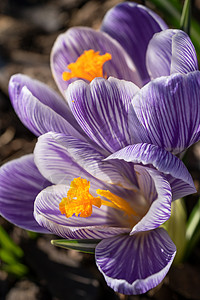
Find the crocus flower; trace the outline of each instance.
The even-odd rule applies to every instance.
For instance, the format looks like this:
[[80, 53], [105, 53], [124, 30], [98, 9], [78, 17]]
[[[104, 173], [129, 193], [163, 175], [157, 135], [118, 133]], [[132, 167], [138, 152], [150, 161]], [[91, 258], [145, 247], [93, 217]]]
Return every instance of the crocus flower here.
[[[116, 291], [125, 294], [138, 294], [143, 293], [155, 286], [161, 281], [168, 271], [176, 252], [176, 248], [165, 230], [158, 227], [169, 218], [171, 205], [172, 191], [170, 184], [162, 173], [150, 167], [145, 167], [140, 164], [126, 164], [119, 161], [113, 162], [102, 161], [102, 155], [98, 152], [92, 146], [66, 135], [51, 132], [40, 137], [35, 150], [35, 161], [44, 177], [51, 178], [52, 183], [60, 183], [46, 188], [36, 198], [34, 208], [34, 215], [40, 225], [63, 238], [72, 239], [101, 239], [100, 243], [96, 246], [95, 257], [98, 268], [103, 273], [108, 285]], [[179, 176], [184, 168], [180, 160], [168, 152], [172, 164], [174, 163], [178, 168]], [[135, 149], [136, 154], [141, 148], [147, 145], [137, 145]], [[148, 154], [151, 161], [153, 151], [149, 151]], [[173, 179], [173, 169], [170, 175]], [[92, 176], [97, 172], [97, 177]], [[107, 183], [112, 181], [112, 184]]]
[[[182, 31], [169, 29], [163, 20], [156, 14], [149, 9], [141, 5], [131, 2], [124, 2], [109, 10], [103, 20], [101, 28], [98, 32], [90, 28], [84, 27], [77, 27], [71, 28], [57, 38], [52, 50], [51, 57], [51, 65], [53, 74], [60, 91], [64, 94], [66, 89], [69, 84], [78, 78], [87, 79], [81, 72], [74, 72], [68, 66], [77, 61], [82, 54], [85, 61], [92, 59], [91, 56], [87, 55], [87, 51], [93, 50], [103, 55], [108, 52], [113, 57], [105, 63], [103, 70], [104, 76], [108, 77], [111, 76], [121, 79], [132, 81], [140, 87], [156, 77], [168, 75], [175, 73], [185, 73], [198, 70], [198, 66], [196, 54], [194, 47], [188, 35]], [[63, 72], [70, 74], [69, 80], [64, 81], [62, 76]], [[93, 72], [93, 78], [98, 77], [98, 72]]]
[[[71, 80], [63, 81], [62, 75], [64, 71], [69, 72], [68, 65], [76, 61], [85, 51], [94, 50], [95, 52], [99, 51], [100, 55], [107, 53], [112, 54], [112, 59], [105, 63], [103, 72], [106, 77], [112, 76], [121, 79], [132, 81], [140, 87], [150, 80], [146, 65], [146, 53], [149, 42], [155, 33], [159, 32], [168, 28], [164, 21], [155, 13], [144, 6], [131, 2], [125, 2], [116, 6], [108, 12], [103, 20], [100, 32], [87, 27], [77, 27], [71, 28], [57, 38], [51, 53], [51, 64], [53, 75], [60, 90], [63, 94], [69, 84], [78, 78], [87, 79], [82, 77], [82, 74], [72, 73]], [[88, 59], [87, 55], [84, 55], [84, 60]], [[93, 78], [99, 76], [94, 74]]]
[[[110, 77], [109, 79], [96, 78], [89, 85], [83, 81], [76, 81], [68, 87], [66, 96], [71, 110], [80, 127], [79, 131], [68, 122], [65, 128], [66, 120], [51, 109], [35, 99], [29, 92], [25, 102], [23, 92], [27, 92], [27, 88], [23, 87], [18, 96], [18, 106], [21, 102], [21, 111], [30, 129], [40, 132], [48, 123], [39, 122], [38, 115], [43, 113], [52, 121], [51, 125], [57, 132], [46, 133], [40, 137], [35, 150], [35, 167], [32, 156], [27, 156], [7, 164], [1, 170], [0, 176], [1, 182], [1, 213], [15, 223], [35, 230], [37, 220], [39, 226], [64, 238], [77, 239], [102, 239], [96, 248], [96, 261], [108, 284], [116, 291], [126, 294], [135, 294], [142, 293], [155, 286], [162, 280], [169, 268], [175, 254], [175, 247], [164, 228], [159, 228], [170, 216], [171, 201], [195, 191], [191, 177], [184, 165], [172, 152], [178, 153], [199, 139], [199, 115], [197, 111], [188, 110], [188, 101], [192, 100], [193, 105], [198, 109], [199, 97], [200, 73], [197, 71], [186, 75], [177, 74], [153, 80], [140, 90], [135, 84]], [[31, 215], [33, 211], [33, 186], [35, 195], [43, 185], [51, 185], [37, 195], [34, 205], [34, 215], [36, 222]], [[36, 108], [36, 102], [39, 108], [32, 117], [28, 107]], [[172, 114], [171, 111], [181, 110], [183, 114]], [[174, 124], [175, 130], [171, 129], [170, 124]], [[37, 82], [32, 90], [36, 91]], [[45, 94], [44, 89], [40, 96]], [[24, 197], [19, 197], [20, 192]]]
[[[85, 134], [74, 118], [68, 106], [58, 94], [45, 85], [24, 75], [19, 74], [13, 76], [9, 83], [9, 92], [12, 104], [21, 121], [37, 136], [50, 131], [60, 132], [80, 138], [84, 138]], [[140, 76], [136, 69], [133, 61], [128, 54], [128, 50], [124, 50], [125, 45], [121, 46], [117, 41], [102, 31], [97, 32], [89, 28], [81, 28], [70, 29], [66, 34], [59, 36], [52, 50], [51, 61], [52, 72], [57, 83], [63, 95], [69, 83], [75, 80], [63, 81], [63, 73], [67, 71], [67, 65], [72, 63], [87, 50], [99, 51], [103, 56], [106, 53], [112, 55], [112, 59], [104, 63], [92, 77], [95, 77], [102, 73], [104, 77], [112, 75], [118, 78], [130, 80], [140, 85], [142, 85]], [[36, 196], [45, 186], [49, 184], [45, 179], [40, 179], [36, 186], [32, 177], [40, 178], [32, 156], [30, 155], [19, 159], [9, 163], [2, 168], [1, 173], [3, 177], [1, 191], [1, 213], [4, 217], [18, 225], [27, 228], [27, 224], [28, 220], [34, 224], [30, 225], [29, 229], [36, 230], [42, 230], [32, 217], [33, 202]], [[123, 12], [122, 16], [124, 20], [123, 29], [131, 27], [132, 37], [131, 48], [135, 51], [139, 58], [133, 60], [140, 64], [145, 65], [145, 56], [147, 45], [153, 34], [167, 27], [160, 17], [145, 7], [129, 2], [121, 4], [120, 14]], [[21, 211], [21, 207], [18, 197], [19, 191], [21, 194], [21, 181], [24, 181], [22, 177], [26, 178], [27, 186], [23, 188], [26, 191], [21, 198], [26, 206], [30, 208], [30, 214], [26, 208], [22, 218]], [[106, 17], [103, 23], [107, 29], [107, 20], [111, 19]], [[20, 171], [17, 181], [15, 174], [16, 169]], [[13, 179], [11, 176], [7, 182], [7, 174], [13, 173]], [[89, 64], [90, 72], [94, 69], [93, 64]], [[134, 42], [136, 40], [134, 36], [136, 36], [140, 43]], [[120, 22], [117, 13], [116, 22]], [[15, 208], [12, 207], [12, 200], [15, 203]], [[118, 6], [112, 11], [118, 11]], [[6, 186], [10, 187], [9, 192]], [[19, 209], [16, 207], [19, 203]], [[143, 26], [139, 26], [142, 22]], [[91, 58], [87, 61], [91, 62]], [[24, 169], [28, 169], [26, 173]]]
[[[199, 97], [200, 73], [196, 71], [185, 74], [175, 74], [153, 80], [140, 89], [142, 85], [150, 79], [146, 69], [145, 58], [148, 43], [154, 33], [161, 30], [164, 23], [157, 15], [141, 6], [124, 2], [120, 11], [117, 7], [108, 14], [116, 19], [115, 25], [119, 27], [121, 15], [124, 20], [123, 27], [129, 41], [130, 31], [126, 30], [132, 15], [133, 20], [147, 25], [136, 28], [131, 33], [146, 27], [150, 30], [148, 37], [144, 29], [144, 42], [141, 47], [141, 55], [137, 67], [132, 51], [141, 45], [132, 42], [125, 44], [108, 32], [109, 20], [105, 17], [101, 33], [85, 28], [74, 28], [59, 37], [52, 50], [52, 68], [55, 79], [62, 93], [66, 97], [68, 104], [55, 92], [43, 84], [24, 75], [16, 75], [11, 78], [9, 85], [9, 92], [13, 106], [21, 120], [35, 135], [40, 136], [34, 155], [29, 155], [5, 164], [0, 171], [0, 214], [12, 222], [26, 229], [42, 232], [52, 232], [66, 238], [97, 238], [102, 240], [96, 248], [96, 261], [107, 282], [114, 290], [127, 294], [143, 293], [160, 282], [168, 270], [175, 254], [175, 247], [168, 235], [160, 226], [170, 217], [170, 202], [195, 191], [191, 177], [184, 165], [174, 154], [178, 155], [188, 147], [199, 140]], [[85, 71], [89, 67], [90, 76], [86, 78]], [[77, 81], [79, 77], [86, 81]], [[186, 56], [185, 60], [189, 60], [190, 56]], [[86, 61], [86, 67], [81, 68]]]

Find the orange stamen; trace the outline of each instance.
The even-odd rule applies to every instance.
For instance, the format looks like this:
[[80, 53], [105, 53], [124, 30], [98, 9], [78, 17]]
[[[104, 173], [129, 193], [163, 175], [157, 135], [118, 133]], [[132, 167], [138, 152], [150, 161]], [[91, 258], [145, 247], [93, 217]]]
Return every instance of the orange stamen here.
[[74, 213], [77, 216], [83, 217], [87, 217], [91, 216], [92, 212], [92, 205], [99, 207], [101, 206], [101, 201], [100, 197], [94, 197], [89, 193], [90, 183], [85, 179], [83, 179], [79, 177], [80, 178], [74, 178], [74, 179], [71, 183], [69, 191], [68, 189], [67, 197], [64, 197], [59, 205], [59, 208], [62, 214], [65, 214], [67, 218], [71, 217]]
[[100, 55], [98, 50], [96, 53], [93, 49], [89, 49], [91, 50], [84, 51], [84, 52], [76, 61], [76, 62], [70, 64], [66, 67], [72, 72], [63, 72], [62, 77], [64, 81], [67, 81], [73, 78], [78, 78], [85, 79], [91, 82], [95, 77], [102, 77], [106, 78], [106, 76], [103, 76], [103, 66], [105, 62], [112, 59], [112, 57], [110, 53], [105, 53], [104, 55]]
[[71, 183], [69, 191], [68, 189], [67, 197], [63, 197], [59, 205], [59, 208], [62, 214], [65, 214], [67, 218], [74, 216], [72, 215], [83, 217], [87, 217], [91, 216], [92, 212], [92, 205], [96, 206], [99, 208], [104, 205], [118, 209], [123, 211], [129, 216], [138, 216], [137, 214], [130, 205], [130, 204], [120, 197], [115, 195], [108, 190], [104, 190], [96, 189], [96, 193], [103, 197], [104, 197], [111, 201], [102, 200], [99, 196], [94, 198], [89, 191], [90, 186], [90, 182], [80, 177], [75, 179]]

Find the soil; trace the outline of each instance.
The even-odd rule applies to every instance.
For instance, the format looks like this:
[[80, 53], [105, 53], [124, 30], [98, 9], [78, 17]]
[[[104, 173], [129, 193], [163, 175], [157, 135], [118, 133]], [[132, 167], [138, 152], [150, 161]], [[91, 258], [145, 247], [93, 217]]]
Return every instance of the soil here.
[[[1, 165], [13, 159], [32, 152], [36, 141], [35, 136], [25, 128], [16, 115], [10, 103], [8, 92], [8, 83], [11, 75], [17, 73], [23, 73], [40, 80], [57, 89], [51, 75], [49, 60], [51, 48], [58, 34], [73, 26], [90, 26], [96, 29], [100, 27], [101, 21], [107, 10], [122, 1], [118, 0], [97, 0], [93, 1], [79, 0], [9, 0], [0, 2], [0, 161]], [[16, 227], [0, 217], [0, 223], [13, 239], [24, 251], [23, 263], [28, 267], [28, 274], [20, 278], [4, 271], [0, 261], [0, 300], [78, 300], [125, 299], [123, 295], [117, 294], [106, 285], [102, 276], [97, 269], [93, 255], [79, 253], [71, 250], [65, 250], [57, 248], [51, 245], [50, 241], [58, 237], [47, 235], [38, 235], [34, 238], [26, 231]], [[127, 297], [126, 299], [143, 300], [151, 299], [156, 300], [183, 300], [190, 299], [195, 300], [200, 299], [200, 245], [197, 245], [188, 261], [172, 267], [163, 282], [157, 287], [144, 295]], [[195, 181], [198, 193], [186, 199], [187, 209], [189, 213], [199, 197], [200, 159], [200, 146], [198, 143], [187, 152], [187, 165]], [[195, 1], [195, 12], [199, 17], [199, 1]], [[140, 3], [145, 1], [136, 1]]]

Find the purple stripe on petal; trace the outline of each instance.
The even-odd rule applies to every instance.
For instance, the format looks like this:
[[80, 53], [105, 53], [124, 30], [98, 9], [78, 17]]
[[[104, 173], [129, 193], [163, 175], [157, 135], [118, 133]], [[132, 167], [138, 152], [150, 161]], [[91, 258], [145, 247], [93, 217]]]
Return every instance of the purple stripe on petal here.
[[137, 165], [135, 167], [136, 172], [138, 175], [138, 182], [141, 193], [146, 199], [147, 202], [149, 202], [149, 209], [142, 219], [134, 226], [131, 232], [131, 235], [139, 232], [146, 231], [154, 229], [158, 227], [168, 220], [171, 214], [171, 203], [172, 197], [170, 184], [161, 173], [153, 169]]
[[[34, 152], [35, 156], [35, 162], [42, 175], [53, 183], [56, 184], [64, 183], [68, 184], [76, 177], [81, 177], [98, 182], [95, 178], [104, 182], [114, 184], [128, 188], [133, 189], [137, 183], [136, 177], [134, 173], [134, 169], [126, 166], [123, 169], [123, 162], [117, 165], [103, 161], [105, 157], [100, 151], [90, 144], [82, 141], [73, 137], [51, 132], [40, 137], [37, 144]], [[127, 180], [126, 174], [128, 178]]]
[[62, 73], [69, 70], [67, 68], [68, 64], [75, 62], [79, 56], [83, 54], [85, 50], [93, 49], [95, 51], [99, 51], [101, 56], [102, 55], [109, 52], [112, 56], [112, 60], [106, 62], [103, 68], [104, 73], [107, 77], [112, 76], [121, 79], [132, 81], [139, 86], [141, 86], [141, 80], [135, 67], [132, 61], [121, 45], [119, 44], [109, 36], [102, 32], [98, 32], [92, 29], [85, 27], [76, 27], [70, 29], [63, 34], [59, 35], [53, 47], [51, 55], [51, 66], [53, 75], [58, 86], [63, 95], [65, 91], [70, 83], [77, 79], [77, 78], [66, 81], [62, 80]]
[[69, 186], [65, 185], [55, 185], [45, 189], [37, 196], [34, 207], [34, 215], [38, 223], [53, 233], [60, 236], [64, 238], [77, 239], [100, 239], [108, 237], [114, 236], [121, 233], [126, 233], [131, 230], [123, 226], [123, 213], [119, 211], [109, 207], [103, 206], [99, 209], [93, 206], [93, 212], [91, 216], [86, 218], [74, 216], [70, 218], [66, 218], [66, 216], [61, 214], [59, 208], [59, 204], [64, 196], [66, 198]]
[[[196, 193], [196, 189], [193, 182], [192, 183], [192, 184], [190, 183], [191, 179], [191, 175], [188, 182], [186, 182], [183, 180], [177, 179], [172, 176], [169, 174], [165, 176], [168, 182], [169, 182], [172, 189], [172, 197], [173, 201], [177, 199], [179, 199], [188, 195]], [[186, 172], [184, 172], [183, 176], [186, 175]]]
[[134, 97], [130, 106], [129, 113], [129, 128], [132, 138], [132, 144], [138, 143], [142, 142], [157, 145], [175, 154], [180, 153], [200, 139], [200, 72], [196, 71], [186, 74], [174, 74], [170, 76], [158, 78], [152, 81], [142, 88]]
[[47, 187], [50, 183], [40, 174], [35, 165], [33, 159], [33, 155], [27, 155], [8, 163], [1, 167], [0, 172], [0, 214], [9, 221], [20, 227], [33, 231], [43, 232], [45, 233], [49, 231], [39, 225], [36, 221], [33, 216], [33, 211], [34, 201], [37, 195], [43, 188]]
[[[69, 184], [74, 178], [79, 177], [90, 179], [92, 177], [83, 167], [79, 165], [79, 162], [74, 159], [70, 154], [64, 143], [65, 135], [53, 133], [50, 132], [44, 135], [40, 136], [36, 145], [34, 152], [34, 156], [35, 162], [42, 175], [54, 184]], [[69, 136], [65, 136], [69, 143], [75, 141], [74, 137]]]
[[110, 10], [106, 15], [103, 21], [101, 30], [107, 33], [112, 37], [118, 41], [127, 52], [133, 60], [139, 72], [144, 83], [150, 80], [146, 67], [146, 62], [145, 60], [147, 47], [150, 40], [155, 33], [167, 28], [167, 26], [164, 22], [158, 15], [154, 13], [149, 9], [141, 5], [134, 3], [130, 2], [126, 2], [118, 5]]
[[171, 70], [171, 74], [179, 72], [180, 73], [185, 73], [192, 72], [198, 70], [198, 62], [196, 52], [191, 40], [190, 39], [188, 35], [184, 32], [183, 31], [179, 31], [178, 33], [173, 36], [172, 41], [173, 39], [172, 46], [172, 59]]
[[83, 135], [84, 134], [80, 127], [73, 116], [70, 109], [68, 105], [61, 96], [48, 86], [41, 82], [22, 74], [17, 74], [12, 76], [9, 82], [9, 93], [11, 101], [15, 109], [17, 114], [21, 115], [19, 111], [21, 107], [18, 107], [18, 102], [20, 102], [20, 97], [23, 97], [22, 89], [25, 86], [33, 97], [39, 101], [43, 104], [50, 108], [65, 119], [71, 125], [78, 131]]
[[30, 90], [25, 86], [21, 89], [20, 84], [19, 86], [15, 85], [14, 89], [20, 88], [20, 93], [14, 91], [13, 96], [15, 93], [15, 100], [13, 97], [13, 106], [16, 112], [21, 120], [25, 126], [31, 130], [36, 136], [38, 136], [47, 132], [50, 131], [62, 132], [68, 134], [84, 139], [84, 136], [80, 133], [66, 120], [62, 116], [58, 114], [48, 106], [39, 101], [36, 97], [34, 97]]
[[114, 159], [125, 160], [126, 162], [130, 162], [142, 164], [147, 165], [151, 165], [159, 171], [166, 174], [172, 189], [173, 200], [175, 200], [182, 197], [196, 192], [192, 178], [190, 174], [185, 166], [181, 160], [169, 152], [157, 146], [143, 143], [145, 144], [140, 144], [130, 145], [120, 150], [106, 158], [106, 160]]
[[21, 91], [24, 86], [28, 87], [27, 88], [33, 96], [39, 100], [39, 101], [48, 106], [63, 117], [67, 119], [70, 117], [73, 119], [73, 115], [72, 115], [70, 110], [63, 98], [58, 95], [60, 94], [57, 93], [48, 86], [45, 84], [39, 81], [22, 74], [17, 74], [12, 76], [9, 82], [9, 92], [12, 103], [17, 102], [19, 97], [20, 97]]
[[172, 58], [172, 39], [173, 35], [178, 31], [174, 30], [168, 29], [155, 34], [154, 34], [153, 38], [149, 42], [146, 54], [146, 64], [148, 72], [152, 80], [153, 79], [154, 79], [161, 76], [166, 76], [170, 75], [171, 64]]
[[101, 147], [109, 152], [115, 151], [125, 146], [130, 143], [130, 138], [127, 121], [128, 109], [131, 101], [133, 97], [139, 90], [137, 86], [130, 82], [123, 81], [113, 78], [106, 80], [102, 78], [95, 78], [89, 85], [82, 81], [77, 81], [70, 85], [67, 91], [66, 96], [72, 111], [79, 124], [89, 137]]
[[95, 256], [97, 265], [100, 271], [104, 276], [107, 283], [114, 291], [127, 295], [135, 295], [144, 293], [156, 286], [161, 282], [167, 273], [175, 256], [176, 250], [175, 246], [164, 229], [158, 228], [158, 229], [144, 233], [131, 236], [123, 235], [103, 240], [97, 245]]
[[198, 63], [196, 53], [193, 45], [188, 35], [184, 32], [180, 30], [169, 29], [156, 34], [155, 34], [149, 43], [146, 56], [146, 62], [148, 71], [152, 79], [165, 75], [169, 75], [173, 73], [186, 73], [198, 70]]

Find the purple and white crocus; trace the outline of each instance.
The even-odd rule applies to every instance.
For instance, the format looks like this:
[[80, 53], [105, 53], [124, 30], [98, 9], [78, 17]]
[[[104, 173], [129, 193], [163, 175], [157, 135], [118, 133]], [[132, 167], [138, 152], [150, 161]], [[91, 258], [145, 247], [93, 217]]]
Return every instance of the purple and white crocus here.
[[[97, 32], [87, 28], [74, 28], [58, 38], [52, 50], [52, 70], [56, 81], [66, 101], [44, 84], [19, 74], [12, 77], [9, 84], [9, 94], [16, 112], [24, 124], [39, 138], [34, 153], [7, 163], [0, 170], [0, 214], [13, 223], [26, 229], [42, 232], [52, 232], [66, 239], [100, 239], [95, 255], [97, 265], [109, 286], [118, 292], [126, 294], [138, 294], [143, 293], [157, 285], [165, 276], [175, 256], [176, 248], [165, 230], [161, 226], [170, 216], [171, 201], [195, 192], [193, 181], [185, 166], [177, 157], [187, 148], [200, 139], [200, 73], [197, 69], [196, 55], [189, 37], [181, 31], [165, 30], [153, 36], [154, 33], [166, 28], [164, 23], [157, 15], [143, 7], [132, 3], [123, 3], [110, 11], [104, 19], [101, 32]], [[70, 84], [61, 78], [68, 64], [75, 61], [84, 51], [90, 49], [112, 55], [112, 59], [105, 63], [104, 71], [108, 79], [96, 78], [89, 83], [82, 80], [72, 79]], [[74, 188], [77, 179], [79, 183], [73, 204], [66, 204], [69, 209], [75, 214], [67, 218], [59, 209], [60, 204]], [[80, 217], [83, 208], [78, 208], [82, 198], [80, 187], [90, 204], [91, 213], [85, 217]], [[152, 50], [159, 59], [155, 70], [153, 66]], [[136, 37], [140, 38], [143, 36], [141, 44], [134, 42]], [[164, 48], [159, 39], [163, 40], [169, 46]], [[86, 181], [89, 188], [84, 190]], [[122, 31], [126, 37], [123, 41]]]

